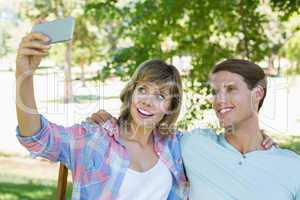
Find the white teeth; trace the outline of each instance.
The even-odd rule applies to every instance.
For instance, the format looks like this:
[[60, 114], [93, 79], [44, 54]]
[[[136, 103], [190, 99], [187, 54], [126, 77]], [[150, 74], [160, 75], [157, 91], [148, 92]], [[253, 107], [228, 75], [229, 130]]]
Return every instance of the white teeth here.
[[222, 109], [219, 111], [222, 115], [224, 113], [232, 110], [232, 108], [223, 108], [225, 109]]
[[149, 116], [153, 114], [149, 113], [146, 111], [139, 109], [138, 110], [138, 111], [145, 115], [149, 115]]

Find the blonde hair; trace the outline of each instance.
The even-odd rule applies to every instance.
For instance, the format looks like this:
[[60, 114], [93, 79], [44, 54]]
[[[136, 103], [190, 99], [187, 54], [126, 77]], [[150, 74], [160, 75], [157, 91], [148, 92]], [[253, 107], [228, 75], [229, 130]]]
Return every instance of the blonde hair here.
[[131, 122], [130, 109], [132, 98], [133, 93], [138, 82], [150, 82], [154, 83], [158, 85], [163, 85], [170, 84], [169, 90], [171, 97], [171, 101], [169, 111], [163, 118], [156, 127], [161, 134], [165, 135], [169, 134], [173, 132], [173, 127], [179, 115], [181, 107], [182, 101], [182, 84], [180, 75], [178, 70], [172, 65], [167, 64], [161, 60], [154, 59], [152, 60], [148, 60], [138, 66], [131, 79], [123, 89], [120, 95], [120, 99], [122, 103], [121, 108], [120, 115], [118, 119], [118, 125], [125, 128]]

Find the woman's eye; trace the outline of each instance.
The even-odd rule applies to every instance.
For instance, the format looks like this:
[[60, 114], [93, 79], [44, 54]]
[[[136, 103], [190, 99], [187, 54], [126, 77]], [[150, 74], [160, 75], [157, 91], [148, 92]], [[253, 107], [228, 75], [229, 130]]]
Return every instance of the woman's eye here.
[[138, 86], [138, 92], [142, 94], [146, 94], [144, 93], [146, 92], [144, 87], [140, 86], [139, 88]]
[[165, 100], [165, 96], [161, 94], [159, 94], [158, 93], [157, 98], [161, 101]]

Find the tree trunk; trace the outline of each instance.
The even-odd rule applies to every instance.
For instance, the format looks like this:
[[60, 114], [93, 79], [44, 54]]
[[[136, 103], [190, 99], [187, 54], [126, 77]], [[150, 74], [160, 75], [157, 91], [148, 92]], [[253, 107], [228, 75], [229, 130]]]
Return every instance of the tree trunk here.
[[80, 62], [81, 74], [80, 78], [82, 82], [82, 87], [86, 87], [85, 77], [84, 62], [82, 61]]
[[275, 75], [277, 74], [277, 70], [276, 70], [274, 65], [275, 55], [271, 54], [268, 58], [268, 63], [267, 70], [269, 75]]
[[65, 60], [64, 73], [65, 77], [64, 82], [64, 103], [69, 103], [73, 101], [72, 89], [72, 85], [71, 68], [71, 51], [72, 45], [71, 41], [67, 43], [67, 46], [65, 54]]
[[281, 58], [282, 57], [278, 56], [278, 63], [277, 72], [277, 76], [280, 76], [281, 74]]
[[295, 74], [299, 74], [300, 72], [300, 64], [298, 59], [296, 62], [296, 67]]
[[247, 25], [245, 20], [244, 19], [244, 6], [243, 8], [244, 3], [243, 0], [241, 0], [239, 6], [240, 9], [239, 10], [241, 18], [240, 17], [242, 28], [242, 30], [241, 30], [244, 35], [243, 41], [245, 54], [244, 56], [248, 59], [250, 59], [249, 43], [247, 42], [249, 42], [247, 30]]

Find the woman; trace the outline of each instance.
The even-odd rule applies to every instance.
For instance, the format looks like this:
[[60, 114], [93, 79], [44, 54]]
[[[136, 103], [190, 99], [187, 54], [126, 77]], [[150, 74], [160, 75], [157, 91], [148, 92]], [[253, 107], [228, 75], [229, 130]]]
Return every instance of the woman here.
[[33, 157], [40, 156], [50, 160], [63, 162], [72, 172], [73, 184], [72, 200], [81, 199], [87, 200], [104, 199], [112, 200], [117, 199], [128, 200], [139, 199], [137, 200], [187, 199], [187, 181], [185, 176], [181, 156], [179, 141], [180, 134], [174, 134], [173, 130], [165, 127], [172, 127], [176, 120], [180, 111], [182, 96], [182, 88], [180, 76], [176, 68], [159, 60], [151, 60], [141, 64], [121, 94], [122, 107], [117, 126], [113, 127], [95, 126], [90, 123], [76, 124], [70, 127], [63, 127], [49, 121], [43, 116], [38, 113], [34, 93], [33, 75], [42, 58], [47, 55], [50, 47], [47, 43], [49, 38], [39, 33], [30, 33], [21, 40], [16, 61], [16, 71], [17, 99], [16, 103], [18, 123], [17, 133], [19, 141], [30, 151]]

